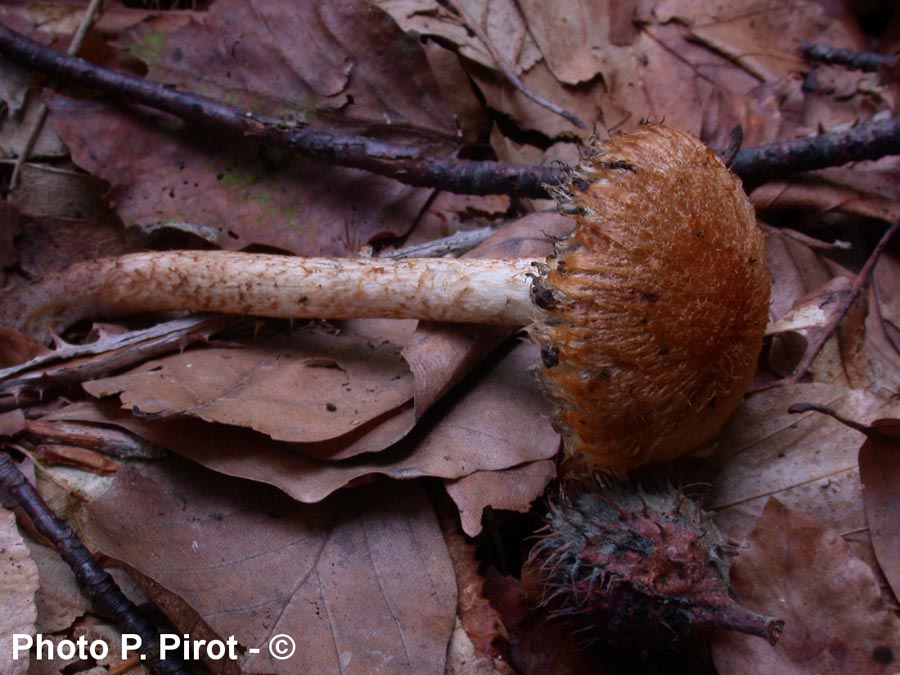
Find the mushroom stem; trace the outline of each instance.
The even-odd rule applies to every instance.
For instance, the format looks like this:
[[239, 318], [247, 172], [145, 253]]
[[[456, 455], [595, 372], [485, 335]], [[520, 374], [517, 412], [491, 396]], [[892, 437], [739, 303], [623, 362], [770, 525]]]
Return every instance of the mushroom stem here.
[[50, 274], [7, 304], [0, 323], [39, 337], [84, 318], [164, 310], [190, 310], [289, 318], [349, 319], [354, 318], [413, 318], [439, 321], [521, 326], [531, 323], [535, 308], [530, 298], [531, 275], [537, 271], [532, 260], [428, 259], [389, 260], [308, 258], [216, 251], [139, 253], [77, 264], [63, 271]]
[[572, 235], [555, 243], [555, 256], [549, 261], [309, 259], [221, 252], [146, 253], [78, 265], [0, 299], [0, 323], [40, 336], [80, 318], [168, 309], [188, 309], [280, 317], [340, 318], [383, 317], [525, 326], [542, 349], [538, 372], [556, 403], [555, 419], [569, 452], [590, 455], [604, 468], [628, 470], [678, 457], [708, 442], [738, 405], [755, 372], [767, 318], [770, 282], [764, 261], [764, 241], [753, 210], [736, 177], [698, 139], [660, 126], [648, 125], [631, 134], [618, 136], [589, 150], [565, 184], [553, 189], [561, 210], [577, 221]]

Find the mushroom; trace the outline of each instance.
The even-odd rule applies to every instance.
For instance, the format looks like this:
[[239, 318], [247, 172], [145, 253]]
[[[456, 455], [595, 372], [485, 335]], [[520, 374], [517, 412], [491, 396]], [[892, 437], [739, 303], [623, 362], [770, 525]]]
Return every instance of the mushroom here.
[[556, 244], [555, 254], [546, 260], [416, 259], [397, 260], [308, 258], [218, 251], [140, 253], [81, 263], [12, 292], [0, 304], [0, 321], [21, 331], [39, 335], [83, 318], [159, 310], [197, 310], [279, 317], [334, 319], [378, 317], [495, 324], [522, 327], [541, 345], [540, 375], [556, 403], [556, 423], [570, 453], [588, 455], [596, 466], [613, 470], [628, 470], [676, 458], [707, 443], [735, 409], [753, 377], [767, 319], [770, 280], [764, 263], [764, 240], [739, 181], [714, 153], [693, 137], [658, 125], [647, 125], [594, 146], [570, 173], [568, 183], [552, 189], [562, 212], [575, 218], [576, 231]]

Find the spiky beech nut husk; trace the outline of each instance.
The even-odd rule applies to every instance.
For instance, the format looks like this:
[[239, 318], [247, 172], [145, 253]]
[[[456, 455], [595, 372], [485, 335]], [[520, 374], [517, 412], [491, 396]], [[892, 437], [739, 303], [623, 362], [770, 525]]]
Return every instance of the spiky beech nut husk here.
[[673, 640], [696, 638], [712, 628], [726, 628], [762, 637], [775, 644], [784, 622], [750, 612], [729, 596], [729, 570], [736, 548], [727, 543], [707, 513], [695, 502], [668, 484], [642, 488], [633, 483], [604, 485], [597, 481], [569, 483], [556, 503], [550, 505], [541, 534], [522, 570], [522, 587], [533, 602], [560, 619], [567, 620], [586, 642], [593, 641], [660, 649], [672, 645]]
[[575, 217], [578, 225], [571, 236], [557, 244], [556, 259], [548, 264], [532, 286], [538, 316], [530, 333], [541, 343], [544, 356], [540, 374], [557, 405], [557, 424], [571, 453], [585, 453], [601, 468], [626, 470], [673, 459], [706, 444], [737, 407], [755, 372], [768, 314], [770, 281], [764, 258], [764, 239], [739, 180], [699, 139], [662, 126], [648, 124], [633, 133], [617, 135], [593, 148], [571, 172], [567, 183], [553, 191], [562, 211]]

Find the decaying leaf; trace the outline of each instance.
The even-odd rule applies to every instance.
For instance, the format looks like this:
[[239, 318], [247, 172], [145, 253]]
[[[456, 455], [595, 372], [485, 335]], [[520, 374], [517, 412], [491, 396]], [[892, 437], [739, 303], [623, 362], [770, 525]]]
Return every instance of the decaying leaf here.
[[0, 616], [0, 671], [9, 675], [23, 675], [28, 672], [30, 659], [28, 654], [21, 654], [14, 650], [15, 642], [14, 635], [34, 635], [37, 612], [35, 601], [35, 594], [38, 589], [38, 569], [30, 557], [28, 549], [17, 528], [15, 516], [12, 512], [0, 506], [0, 584], [0, 607], [4, 608]]
[[[384, 178], [247, 144], [222, 142], [216, 137], [178, 129], [169, 118], [56, 96], [50, 101], [54, 123], [73, 153], [76, 164], [113, 184], [108, 196], [126, 224], [146, 226], [173, 224], [226, 248], [243, 248], [255, 242], [306, 255], [354, 253], [374, 237], [405, 234], [411, 227], [428, 199], [429, 191], [410, 188]], [[454, 126], [446, 113], [422, 50], [379, 10], [356, 0], [326, 3], [256, 2], [249, 0], [217, 1], [204, 16], [195, 15], [180, 29], [141, 25], [126, 42], [130, 53], [147, 63], [150, 78], [263, 113], [278, 115], [288, 124], [334, 126], [404, 142], [414, 129], [433, 154], [445, 154], [453, 149]]]
[[900, 552], [897, 545], [897, 530], [900, 523], [900, 503], [896, 500], [900, 490], [900, 422], [896, 419], [881, 419], [872, 423], [871, 432], [859, 450], [859, 467], [864, 499], [866, 517], [876, 558], [881, 571], [892, 588], [895, 598], [900, 598]]
[[56, 551], [46, 546], [32, 542], [28, 546], [29, 552], [36, 565], [40, 580], [40, 585], [35, 596], [37, 609], [36, 632], [42, 634], [60, 633], [72, 627], [77, 618], [90, 611], [91, 606], [89, 601], [78, 586], [71, 570], [61, 559]]
[[[319, 502], [337, 489], [382, 475], [404, 480], [428, 475], [452, 480], [479, 471], [504, 469], [555, 456], [560, 438], [550, 425], [548, 405], [529, 375], [522, 378], [537, 358], [535, 346], [523, 343], [449, 399], [445, 407], [420, 425], [420, 431], [387, 451], [382, 444], [371, 449], [379, 454], [364, 453], [343, 461], [325, 461], [325, 448], [338, 453], [344, 446], [322, 444], [317, 459], [303, 453], [308, 445], [280, 443], [248, 429], [221, 427], [193, 419], [145, 420], [107, 405], [78, 403], [48, 417], [105, 423], [123, 427], [161, 447], [166, 447], [217, 472], [274, 485], [301, 502]], [[365, 437], [340, 439], [350, 444], [367, 442]]]
[[732, 584], [744, 604], [755, 611], [778, 615], [786, 621], [784, 630], [776, 646], [734, 633], [722, 633], [713, 644], [713, 656], [719, 673], [750, 675], [769, 673], [838, 675], [845, 673], [889, 674], [895, 672], [900, 645], [900, 621], [884, 603], [873, 570], [855, 556], [839, 534], [804, 514], [790, 510], [773, 498], [768, 503], [733, 567]]
[[[781, 230], [771, 232], [768, 238], [768, 259], [773, 278], [773, 299], [770, 311], [771, 320], [766, 333], [770, 336], [766, 356], [768, 368], [782, 377], [790, 376], [816, 338], [825, 337], [826, 342], [808, 371], [813, 381], [867, 390], [888, 396], [900, 385], [900, 343], [892, 338], [898, 310], [887, 298], [893, 295], [886, 291], [896, 273], [896, 262], [889, 255], [880, 258], [873, 272], [874, 282], [865, 294], [861, 295], [845, 314], [839, 315], [841, 304], [849, 295], [855, 279], [850, 272], [829, 259], [830, 246], [817, 250], [816, 244], [795, 233]], [[837, 329], [829, 326], [829, 321], [840, 317]]]
[[859, 557], [874, 563], [864, 512], [857, 456], [863, 437], [860, 433], [817, 413], [791, 415], [786, 411], [797, 402], [810, 401], [832, 408], [853, 419], [872, 419], [891, 416], [897, 408], [897, 403], [866, 392], [819, 384], [802, 384], [762, 392], [747, 399], [720, 435], [715, 455], [697, 467], [690, 480], [699, 480], [712, 485], [706, 506], [715, 512], [717, 523], [725, 534], [735, 540], [742, 540], [752, 528], [770, 497], [775, 497], [788, 508], [802, 511], [846, 537]]
[[493, 642], [500, 637], [503, 629], [501, 620], [496, 610], [484, 596], [484, 579], [479, 572], [475, 546], [467, 541], [458, 531], [454, 517], [446, 517], [441, 520], [445, 539], [455, 572], [458, 592], [458, 620], [465, 629], [465, 633], [471, 642], [473, 657], [491, 659], [499, 654]]
[[[272, 489], [220, 476], [183, 461], [171, 459], [139, 469], [123, 469], [113, 490], [87, 507], [85, 535], [93, 547], [122, 562], [175, 595], [196, 612], [197, 620], [219, 637], [235, 636], [242, 647], [260, 647], [260, 654], [245, 653], [240, 664], [243, 672], [292, 675], [297, 672], [442, 673], [447, 643], [452, 633], [456, 611], [456, 590], [452, 566], [437, 521], [422, 490], [414, 484], [373, 486], [344, 492], [318, 505], [301, 505]], [[282, 633], [296, 640], [295, 656], [283, 661], [272, 659], [266, 649], [266, 641]], [[178, 630], [192, 630], [195, 626], [183, 625]]]
[[[404, 322], [394, 336], [388, 333], [379, 341], [345, 332], [331, 333], [319, 330], [298, 330], [289, 337], [255, 338], [234, 342], [230, 347], [194, 350], [148, 362], [125, 374], [86, 383], [83, 387], [94, 396], [103, 397], [118, 394], [124, 408], [155, 419], [177, 416], [193, 416], [205, 421], [252, 428], [276, 439], [297, 443], [316, 443], [353, 433], [374, 420], [394, 414], [412, 398], [412, 376], [394, 341], [406, 331]], [[398, 429], [399, 435], [385, 440], [388, 445], [398, 440], [415, 422], [410, 413], [405, 430]]]
[[482, 512], [488, 507], [498, 510], [506, 510], [520, 512], [527, 512], [556, 476], [556, 461], [551, 459], [532, 462], [505, 470], [480, 471], [447, 483], [447, 492], [458, 508], [463, 531], [471, 537], [477, 536], [482, 530]]

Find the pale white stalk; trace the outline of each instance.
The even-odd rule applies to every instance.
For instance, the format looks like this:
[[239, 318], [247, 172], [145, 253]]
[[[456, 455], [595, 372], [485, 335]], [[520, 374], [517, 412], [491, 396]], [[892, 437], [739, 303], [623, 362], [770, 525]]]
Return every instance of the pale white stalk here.
[[43, 278], [40, 283], [26, 289], [10, 304], [3, 324], [37, 336], [87, 317], [100, 317], [159, 310], [210, 311], [271, 317], [336, 319], [376, 317], [524, 326], [533, 320], [533, 306], [530, 296], [530, 274], [537, 272], [532, 260], [436, 259], [409, 259], [399, 260], [310, 258], [215, 251], [141, 253], [83, 263]]

